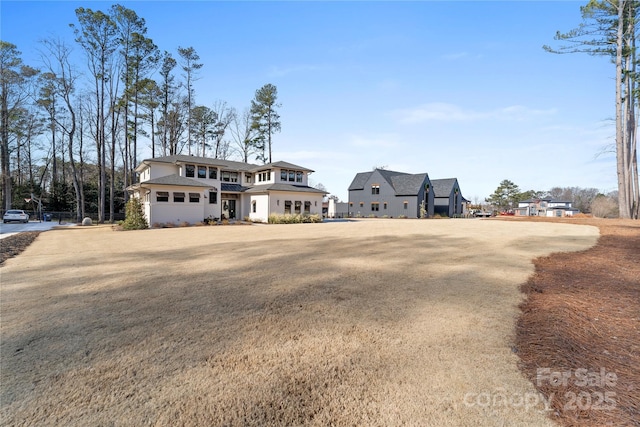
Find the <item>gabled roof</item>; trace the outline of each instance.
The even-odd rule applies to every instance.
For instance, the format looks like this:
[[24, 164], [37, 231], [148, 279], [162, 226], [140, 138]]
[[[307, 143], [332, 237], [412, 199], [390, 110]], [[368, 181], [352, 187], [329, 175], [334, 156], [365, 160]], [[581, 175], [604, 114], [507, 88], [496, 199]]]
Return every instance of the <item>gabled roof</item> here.
[[300, 192], [311, 193], [324, 194], [328, 194], [326, 191], [307, 186], [290, 184], [278, 183], [274, 183], [276, 184], [257, 185], [245, 191], [248, 193], [260, 193], [270, 191], [279, 191]]
[[457, 178], [448, 178], [446, 179], [435, 179], [431, 181], [432, 183], [434, 193], [434, 197], [439, 197], [448, 198], [451, 194], [457, 181]]
[[213, 188], [212, 185], [203, 183], [192, 179], [180, 176], [176, 174], [171, 174], [139, 183], [139, 185], [144, 186], [145, 184], [160, 185], [185, 186], [205, 188]]
[[363, 190], [365, 185], [373, 174], [377, 172], [395, 191], [397, 196], [406, 195], [418, 195], [424, 182], [428, 177], [428, 173], [412, 174], [381, 169], [377, 169], [373, 171], [357, 173], [348, 189], [349, 191], [358, 190]]
[[366, 183], [369, 179], [369, 177], [374, 173], [372, 172], [360, 172], [362, 173], [357, 173], [353, 180], [348, 189], [348, 191], [359, 190], [363, 190]]
[[419, 194], [425, 179], [428, 179], [428, 174], [423, 173], [421, 174], [407, 174], [392, 176], [391, 178], [392, 184], [396, 192], [396, 196], [408, 195], [415, 195]]

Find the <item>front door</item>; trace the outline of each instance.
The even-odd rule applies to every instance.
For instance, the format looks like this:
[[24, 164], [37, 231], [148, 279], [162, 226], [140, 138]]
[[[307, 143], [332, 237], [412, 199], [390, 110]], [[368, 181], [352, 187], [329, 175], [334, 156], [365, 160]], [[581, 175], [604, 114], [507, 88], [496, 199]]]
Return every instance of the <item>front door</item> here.
[[231, 219], [235, 219], [236, 217], [236, 200], [228, 199], [223, 202], [223, 211], [222, 209], [223, 218]]

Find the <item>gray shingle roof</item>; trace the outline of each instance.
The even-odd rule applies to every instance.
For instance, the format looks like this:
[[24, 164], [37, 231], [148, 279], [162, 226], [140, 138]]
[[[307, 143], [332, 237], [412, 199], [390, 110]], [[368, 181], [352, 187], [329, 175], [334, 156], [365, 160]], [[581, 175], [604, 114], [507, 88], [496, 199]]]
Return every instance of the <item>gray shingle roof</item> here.
[[388, 183], [393, 187], [397, 196], [415, 195], [419, 194], [423, 183], [428, 177], [428, 173], [412, 174], [381, 169], [377, 169], [373, 171], [357, 173], [348, 189], [349, 191], [358, 190], [363, 190], [366, 183], [370, 178], [372, 174], [376, 172]]
[[216, 166], [224, 168], [242, 171], [253, 172], [268, 169], [278, 168], [293, 169], [308, 172], [314, 172], [313, 170], [287, 162], [279, 161], [268, 164], [262, 165], [226, 160], [195, 156], [183, 155], [172, 155], [160, 157], [144, 159], [141, 164], [148, 162], [155, 162], [176, 164], [177, 163], [192, 163], [196, 164]]
[[365, 184], [373, 173], [374, 172], [360, 172], [362, 173], [357, 173], [353, 180], [348, 189], [349, 191], [356, 190], [360, 190], [364, 189]]
[[283, 161], [279, 161], [271, 163], [260, 166], [257, 166], [252, 170], [255, 171], [273, 168], [292, 169], [309, 172], [314, 172], [313, 170], [297, 165], [288, 162]]
[[146, 159], [141, 162], [141, 165], [147, 162], [155, 162], [175, 164], [178, 163], [192, 163], [206, 165], [217, 166], [219, 167], [242, 171], [249, 171], [259, 166], [257, 165], [248, 163], [226, 160], [203, 157], [184, 155], [172, 155], [170, 156], [166, 156]]
[[456, 184], [457, 180], [456, 178], [448, 178], [446, 179], [435, 179], [431, 181], [432, 183], [434, 193], [434, 197], [444, 197], [448, 198], [450, 196], [455, 184]]
[[392, 177], [393, 188], [394, 186], [397, 196], [403, 196], [418, 195], [426, 178], [427, 180], [429, 174], [423, 173], [421, 174], [413, 174], [399, 175]]
[[248, 193], [260, 193], [270, 191], [277, 191], [300, 192], [310, 193], [325, 194], [329, 194], [325, 191], [321, 190], [311, 187], [299, 185], [288, 184], [278, 183], [273, 184], [255, 186], [251, 188], [246, 191]]

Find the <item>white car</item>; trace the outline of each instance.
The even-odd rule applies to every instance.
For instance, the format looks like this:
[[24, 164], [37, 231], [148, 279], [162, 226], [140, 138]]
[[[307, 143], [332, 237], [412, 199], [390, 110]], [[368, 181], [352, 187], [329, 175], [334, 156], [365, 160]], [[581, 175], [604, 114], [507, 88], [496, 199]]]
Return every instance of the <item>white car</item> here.
[[29, 219], [29, 216], [25, 211], [21, 210], [7, 210], [4, 215], [3, 218], [3, 223], [7, 223], [11, 221], [16, 221], [26, 223], [28, 223]]

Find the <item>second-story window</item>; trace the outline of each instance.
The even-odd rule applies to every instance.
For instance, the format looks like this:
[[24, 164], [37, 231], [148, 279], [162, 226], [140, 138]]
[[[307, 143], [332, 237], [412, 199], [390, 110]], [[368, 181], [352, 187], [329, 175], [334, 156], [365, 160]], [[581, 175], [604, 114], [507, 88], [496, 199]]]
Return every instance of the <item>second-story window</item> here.
[[375, 195], [380, 194], [380, 186], [378, 184], [374, 184], [373, 186], [372, 184], [372, 190], [371, 194]]
[[302, 172], [298, 172], [300, 171], [296, 172], [296, 182], [298, 183], [302, 183], [303, 181], [303, 176]]
[[225, 182], [238, 182], [238, 173], [236, 172], [228, 172], [224, 171], [221, 173], [222, 181]]
[[185, 176], [188, 177], [195, 177], [195, 165], [191, 165], [187, 164], [186, 166], [185, 164]]
[[293, 171], [289, 171], [288, 174], [288, 179], [290, 182], [294, 182], [295, 180], [295, 172]]
[[217, 179], [217, 168], [211, 167], [209, 167], [209, 179]]
[[282, 181], [286, 181], [287, 179], [287, 177], [288, 171], [283, 169], [282, 171], [281, 169], [281, 175], [280, 180]]
[[198, 166], [198, 178], [205, 179], [207, 175], [207, 170], [206, 166]]

